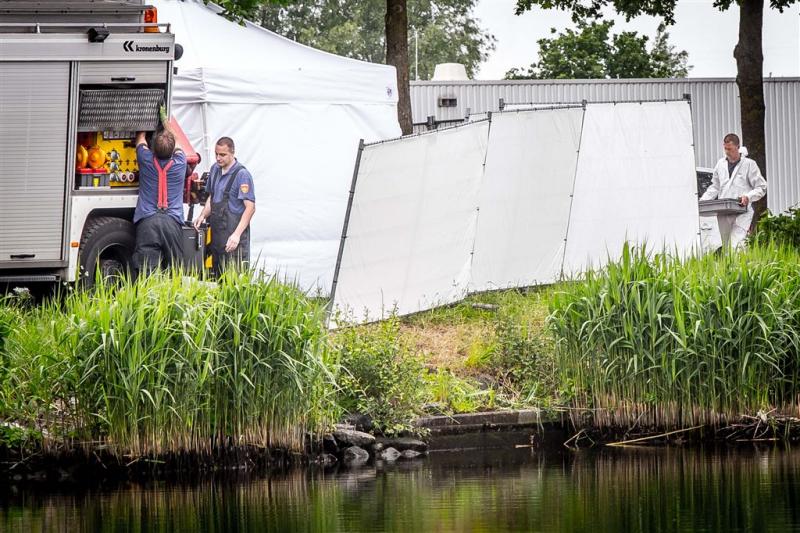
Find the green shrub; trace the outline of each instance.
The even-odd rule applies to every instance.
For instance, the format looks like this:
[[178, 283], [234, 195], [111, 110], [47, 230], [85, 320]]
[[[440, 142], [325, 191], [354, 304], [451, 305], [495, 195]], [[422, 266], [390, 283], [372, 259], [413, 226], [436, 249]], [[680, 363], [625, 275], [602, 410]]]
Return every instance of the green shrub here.
[[40, 431], [32, 430], [21, 426], [3, 423], [0, 423], [0, 449], [5, 448], [28, 453], [34, 452], [41, 443], [42, 439], [42, 435]]
[[773, 243], [779, 245], [790, 246], [800, 251], [800, 209], [790, 209], [787, 213], [776, 215], [766, 213], [758, 220], [757, 230], [750, 239], [753, 242], [764, 244]]
[[368, 415], [379, 429], [388, 434], [392, 434], [411, 429], [410, 423], [425, 399], [425, 369], [422, 361], [401, 338], [399, 332], [399, 322], [395, 317], [371, 326], [347, 328], [337, 333], [335, 343], [342, 367], [339, 373], [340, 404], [346, 412]]

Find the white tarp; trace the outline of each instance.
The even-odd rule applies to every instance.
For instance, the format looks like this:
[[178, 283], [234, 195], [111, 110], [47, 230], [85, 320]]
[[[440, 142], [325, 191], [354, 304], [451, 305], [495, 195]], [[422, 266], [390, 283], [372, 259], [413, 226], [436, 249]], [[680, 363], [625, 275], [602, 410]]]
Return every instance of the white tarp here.
[[699, 245], [699, 221], [691, 117], [688, 103], [683, 101], [618, 104], [590, 104], [586, 109], [564, 265], [564, 275], [578, 275], [588, 269], [601, 267], [610, 259], [619, 258], [624, 242], [646, 243], [652, 251], [665, 249], [685, 255]]
[[584, 108], [541, 109], [493, 114], [486, 139], [486, 122], [366, 147], [362, 156], [333, 304], [333, 312], [343, 312], [346, 320], [359, 322], [381, 319], [393, 312], [401, 315], [456, 301], [468, 292], [552, 282], [564, 275], [577, 275], [620, 255], [624, 241], [683, 254], [697, 251], [699, 223], [690, 109], [687, 101], [647, 103], [589, 104]]
[[252, 237], [251, 254], [267, 270], [298, 281], [302, 287], [330, 289], [359, 138], [372, 141], [400, 136], [396, 109], [397, 99], [396, 76], [394, 67], [366, 63], [311, 49], [252, 24], [241, 26], [218, 15], [219, 9], [198, 1], [154, 0], [147, 2], [157, 7], [160, 22], [169, 22], [178, 42], [184, 49], [172, 87], [172, 110], [202, 160], [198, 170], [207, 170], [214, 161], [214, 142], [221, 136], [231, 136], [236, 144], [236, 156], [253, 174], [258, 208], [251, 225]]
[[365, 147], [361, 157], [357, 183], [335, 293], [340, 310], [357, 320], [370, 321], [388, 317], [391, 313], [406, 314], [459, 300], [465, 296], [470, 274], [470, 254], [475, 236], [476, 208], [488, 135], [488, 121], [466, 126]]
[[511, 287], [522, 287], [554, 282], [560, 276], [579, 147], [584, 110], [579, 107], [570, 109], [550, 109], [533, 112], [503, 113], [492, 117], [484, 180], [479, 200], [480, 212], [474, 251], [471, 290], [480, 291]]

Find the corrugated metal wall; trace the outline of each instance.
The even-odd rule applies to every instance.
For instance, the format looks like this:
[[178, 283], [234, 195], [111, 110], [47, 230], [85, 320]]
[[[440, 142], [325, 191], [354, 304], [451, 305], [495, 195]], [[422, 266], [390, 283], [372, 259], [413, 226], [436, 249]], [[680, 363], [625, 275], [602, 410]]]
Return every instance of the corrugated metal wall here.
[[800, 80], [786, 80], [777, 80], [765, 83], [766, 131], [768, 187], [768, 203], [774, 212], [800, 204], [800, 140]]
[[[434, 82], [411, 82], [412, 114], [415, 123], [424, 123], [429, 115], [441, 120], [463, 119], [467, 115], [499, 110], [501, 97], [506, 104], [579, 102], [583, 101], [607, 101], [679, 99], [688, 93], [691, 98], [695, 140], [696, 162], [698, 166], [712, 167], [722, 155], [721, 141], [724, 134], [732, 131], [741, 134], [738, 88], [734, 79], [636, 80], [549, 80]], [[769, 183], [768, 204], [775, 213], [800, 203], [800, 78], [765, 79], [767, 166], [766, 172]], [[456, 98], [456, 107], [438, 107], [441, 97]]]

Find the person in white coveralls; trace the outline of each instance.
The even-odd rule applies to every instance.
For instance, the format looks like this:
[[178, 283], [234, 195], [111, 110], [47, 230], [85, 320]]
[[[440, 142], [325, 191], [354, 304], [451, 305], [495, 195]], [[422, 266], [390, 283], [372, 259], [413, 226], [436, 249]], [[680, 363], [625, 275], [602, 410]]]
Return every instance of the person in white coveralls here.
[[740, 139], [736, 134], [730, 133], [723, 138], [723, 147], [725, 155], [716, 165], [712, 177], [712, 182], [701, 198], [703, 200], [723, 199], [730, 198], [739, 200], [740, 204], [747, 207], [746, 212], [739, 214], [722, 214], [717, 216], [718, 224], [723, 247], [728, 246], [739, 248], [743, 246], [751, 224], [754, 213], [752, 204], [765, 196], [767, 185], [756, 162], [740, 152]]

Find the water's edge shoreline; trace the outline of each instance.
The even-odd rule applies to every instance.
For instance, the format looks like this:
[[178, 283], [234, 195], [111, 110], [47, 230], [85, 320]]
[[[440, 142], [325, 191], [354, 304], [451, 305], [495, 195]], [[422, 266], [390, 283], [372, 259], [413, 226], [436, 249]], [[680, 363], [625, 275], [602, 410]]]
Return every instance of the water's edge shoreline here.
[[[470, 450], [506, 447], [527, 448], [543, 451], [622, 445], [698, 445], [723, 441], [730, 445], [761, 443], [772, 444], [786, 443], [800, 440], [795, 423], [770, 420], [770, 433], [759, 438], [731, 439], [724, 431], [742, 427], [739, 423], [724, 427], [699, 426], [680, 430], [662, 431], [657, 428], [641, 428], [633, 435], [630, 428], [616, 430], [596, 427], [576, 428], [565, 413], [544, 412], [535, 408], [420, 417], [413, 423], [423, 438], [378, 438], [345, 425], [338, 425], [335, 431], [316, 437], [310, 436], [303, 453], [283, 449], [248, 446], [220, 449], [205, 454], [191, 453], [133, 458], [120, 457], [101, 447], [35, 451], [23, 456], [5, 449], [0, 456], [0, 477], [7, 485], [26, 484], [71, 485], [94, 481], [145, 481], [175, 478], [196, 478], [244, 473], [269, 473], [295, 467], [320, 468], [353, 468], [386, 460], [385, 450], [397, 448], [403, 452], [387, 460], [411, 460], [429, 453], [457, 455]], [[347, 456], [358, 446], [363, 453], [361, 459]], [[368, 439], [359, 444], [351, 439]]]

